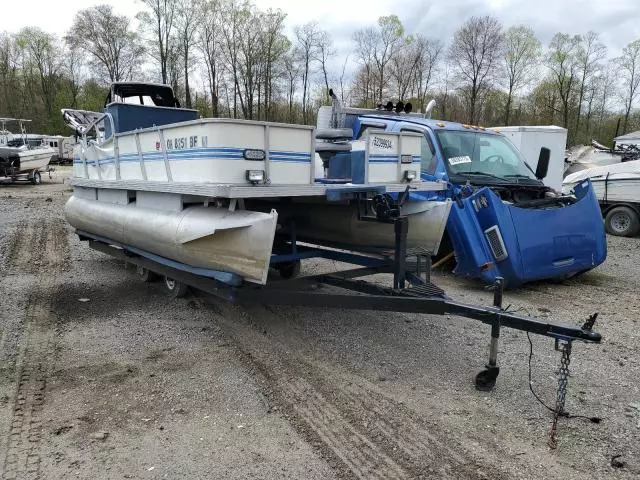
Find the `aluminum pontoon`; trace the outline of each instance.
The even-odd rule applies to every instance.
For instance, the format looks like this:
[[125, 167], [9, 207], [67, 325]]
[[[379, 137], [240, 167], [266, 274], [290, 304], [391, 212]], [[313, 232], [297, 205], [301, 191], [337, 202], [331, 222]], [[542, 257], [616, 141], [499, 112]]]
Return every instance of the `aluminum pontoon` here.
[[[91, 247], [137, 266], [143, 280], [164, 275], [166, 287], [176, 296], [184, 295], [189, 285], [226, 299], [355, 309], [463, 315], [491, 325], [491, 344], [488, 367], [475, 377], [478, 389], [492, 389], [498, 375], [497, 354], [501, 326], [545, 335], [570, 345], [573, 340], [600, 342], [600, 335], [592, 331], [594, 317], [580, 326], [550, 323], [518, 315], [502, 308], [502, 284], [497, 282], [494, 306], [484, 307], [457, 303], [429, 281], [430, 260], [441, 239], [452, 201], [434, 200], [429, 196], [446, 188], [442, 182], [420, 182], [420, 135], [370, 130], [359, 145], [352, 144], [350, 133], [335, 129], [316, 131], [313, 127], [227, 119], [198, 119], [195, 110], [181, 109], [170, 88], [166, 85], [117, 83], [112, 86], [103, 113], [63, 109], [64, 118], [81, 139], [74, 162], [73, 196], [66, 205], [65, 215], [81, 239], [89, 241]], [[293, 279], [299, 273], [301, 259], [325, 258], [360, 266], [333, 274]], [[393, 273], [393, 284], [388, 287], [356, 279], [379, 273]], [[285, 281], [269, 282], [270, 268], [277, 270]], [[340, 291], [312, 288], [319, 283], [338, 287]], [[316, 157], [324, 168], [316, 168]]]

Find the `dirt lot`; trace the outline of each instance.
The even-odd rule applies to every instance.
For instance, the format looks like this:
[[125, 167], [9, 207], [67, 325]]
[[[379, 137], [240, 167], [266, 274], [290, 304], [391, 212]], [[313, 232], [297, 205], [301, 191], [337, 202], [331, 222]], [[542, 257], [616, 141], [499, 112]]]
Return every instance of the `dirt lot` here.
[[[640, 239], [609, 238], [609, 259], [601, 268], [560, 284], [540, 283], [507, 294], [504, 302], [535, 315], [578, 323], [595, 311], [601, 312], [596, 326], [606, 340], [600, 345], [574, 344], [567, 407], [571, 413], [603, 418], [599, 425], [583, 419], [561, 419], [556, 451], [546, 446], [552, 417], [528, 390], [529, 344], [526, 335], [509, 330], [503, 333], [499, 360], [503, 368], [493, 393], [476, 392], [472, 379], [486, 361], [489, 328], [464, 318], [319, 309], [231, 305], [197, 294], [178, 301], [168, 298], [160, 284], [144, 284], [120, 263], [79, 243], [63, 220], [62, 208], [70, 193], [62, 181], [68, 170], [62, 169], [40, 186], [0, 186], [0, 469], [3, 479], [117, 478], [272, 479], [423, 478], [530, 479], [638, 478], [640, 474], [640, 362], [638, 347]], [[533, 387], [547, 403], [553, 404], [559, 358], [550, 339], [533, 338]], [[491, 302], [490, 291], [439, 272], [435, 281], [453, 297], [468, 302]], [[310, 262], [305, 269], [333, 268], [332, 263]]]

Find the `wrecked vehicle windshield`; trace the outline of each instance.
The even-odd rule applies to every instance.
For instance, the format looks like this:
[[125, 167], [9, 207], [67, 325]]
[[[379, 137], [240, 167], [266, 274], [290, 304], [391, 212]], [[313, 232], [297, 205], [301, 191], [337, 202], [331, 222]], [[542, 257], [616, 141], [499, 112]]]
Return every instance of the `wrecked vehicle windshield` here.
[[443, 153], [447, 169], [450, 175], [468, 178], [473, 177], [484, 177], [488, 179], [501, 180], [515, 182], [519, 179], [531, 180], [539, 184], [534, 173], [524, 161], [517, 149], [503, 136], [479, 132], [467, 131], [439, 130], [437, 134]]

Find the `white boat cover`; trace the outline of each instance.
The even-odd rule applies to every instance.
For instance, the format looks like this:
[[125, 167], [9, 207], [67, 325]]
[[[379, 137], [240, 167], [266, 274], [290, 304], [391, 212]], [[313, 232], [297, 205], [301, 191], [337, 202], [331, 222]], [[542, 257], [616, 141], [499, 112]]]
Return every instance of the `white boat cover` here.
[[612, 180], [631, 179], [640, 178], [640, 159], [634, 161], [626, 162], [586, 169], [571, 174], [566, 177], [563, 182], [564, 185], [572, 185], [587, 179], [598, 180], [602, 180], [607, 179]]
[[623, 145], [640, 145], [640, 130], [620, 136], [613, 139], [616, 144]]

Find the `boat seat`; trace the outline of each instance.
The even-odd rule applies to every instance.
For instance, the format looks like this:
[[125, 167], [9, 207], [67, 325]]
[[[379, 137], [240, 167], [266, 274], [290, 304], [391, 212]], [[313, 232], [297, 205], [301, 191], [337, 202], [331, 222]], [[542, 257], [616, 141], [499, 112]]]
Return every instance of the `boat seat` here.
[[335, 141], [338, 140], [348, 141], [352, 139], [353, 135], [353, 131], [349, 128], [332, 128], [330, 129], [318, 129], [316, 132], [316, 139]]
[[352, 150], [352, 146], [351, 143], [343, 143], [331, 142], [315, 141], [315, 151], [321, 154], [324, 153], [347, 152]]

